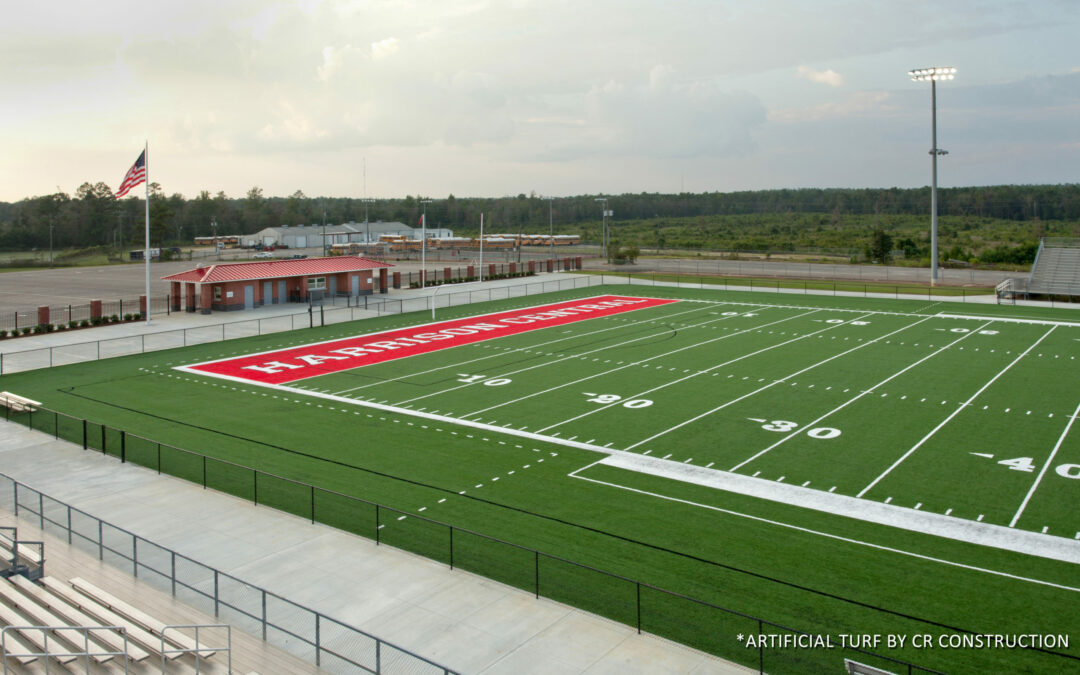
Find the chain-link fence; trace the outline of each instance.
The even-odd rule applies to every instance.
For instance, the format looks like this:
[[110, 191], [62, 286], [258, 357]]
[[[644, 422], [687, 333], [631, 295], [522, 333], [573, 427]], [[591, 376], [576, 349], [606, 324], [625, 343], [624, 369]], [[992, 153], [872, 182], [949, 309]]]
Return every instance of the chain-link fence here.
[[[438, 561], [454, 569], [463, 569], [534, 594], [563, 602], [764, 672], [779, 673], [825, 672], [836, 669], [848, 657], [890, 672], [937, 673], [935, 669], [839, 642], [846, 630], [838, 627], [828, 648], [807, 648], [822, 636], [507, 541], [367, 500], [144, 438], [109, 426], [44, 409], [33, 412], [6, 412], [7, 419], [125, 462], [130, 462], [262, 505], [268, 506]], [[370, 663], [375, 645], [357, 637], [324, 643], [332, 620], [190, 560], [98, 520], [7, 478], [12, 490], [7, 496], [0, 481], [0, 505], [38, 518], [41, 528], [60, 527], [61, 535], [93, 547], [100, 558], [167, 586], [177, 597], [255, 633], [273, 637], [293, 653], [327, 662]], [[882, 621], [907, 634], [944, 635], [967, 631], [859, 603], [855, 610], [866, 624]], [[1058, 672], [1080, 666], [1080, 656], [1030, 648], [1024, 652], [1023, 664], [1033, 672]], [[768, 636], [750, 650], [732, 639], [733, 635]], [[991, 652], [975, 652], [975, 660], [986, 659], [984, 671], [999, 667]], [[306, 616], [303, 630], [297, 627], [298, 614]], [[822, 601], [837, 600], [826, 594]]]

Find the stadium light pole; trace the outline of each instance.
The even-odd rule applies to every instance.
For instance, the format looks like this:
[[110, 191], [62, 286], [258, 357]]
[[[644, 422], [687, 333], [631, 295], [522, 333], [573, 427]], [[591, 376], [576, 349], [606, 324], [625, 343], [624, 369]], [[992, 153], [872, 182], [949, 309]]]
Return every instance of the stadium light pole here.
[[375, 200], [371, 198], [365, 198], [361, 200], [365, 203], [365, 241], [366, 247], [370, 252], [370, 230], [368, 212], [369, 204], [374, 202]]
[[541, 197], [541, 199], [549, 201], [549, 258], [554, 261], [554, 251], [553, 228], [553, 197], [548, 196], [546, 197]]
[[602, 203], [602, 243], [601, 241], [603, 255], [607, 258], [607, 239], [606, 218], [608, 214], [607, 205], [607, 198], [595, 198], [594, 201]]
[[931, 216], [931, 286], [936, 285], [938, 281], [938, 248], [937, 225], [938, 219], [937, 196], [937, 162], [938, 156], [948, 154], [948, 152], [937, 147], [936, 113], [936, 82], [940, 80], [953, 80], [957, 69], [953, 67], [932, 67], [910, 70], [908, 74], [912, 81], [931, 81], [931, 102], [932, 122], [931, 126], [932, 146], [929, 152], [932, 159]]
[[422, 259], [421, 257], [420, 288], [422, 289], [426, 288], [426, 205], [433, 202], [433, 200], [422, 200], [419, 202], [423, 205], [422, 226], [422, 232], [421, 236], [422, 240]]

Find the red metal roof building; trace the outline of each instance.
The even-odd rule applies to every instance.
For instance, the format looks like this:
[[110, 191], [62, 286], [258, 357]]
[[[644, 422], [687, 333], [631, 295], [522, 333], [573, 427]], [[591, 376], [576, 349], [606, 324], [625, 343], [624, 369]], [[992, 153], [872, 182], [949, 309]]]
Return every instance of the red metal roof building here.
[[180, 311], [182, 302], [187, 311], [194, 312], [197, 308], [207, 315], [213, 310], [224, 311], [247, 309], [262, 305], [289, 302], [305, 302], [318, 295], [333, 297], [341, 295], [358, 296], [387, 291], [388, 264], [356, 256], [335, 256], [318, 258], [215, 264], [163, 277], [172, 282], [171, 297], [173, 310]]

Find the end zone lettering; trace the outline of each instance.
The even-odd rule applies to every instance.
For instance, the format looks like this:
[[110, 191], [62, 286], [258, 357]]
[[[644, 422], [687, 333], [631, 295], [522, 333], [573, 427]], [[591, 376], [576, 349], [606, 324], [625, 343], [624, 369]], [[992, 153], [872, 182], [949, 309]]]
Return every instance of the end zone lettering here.
[[431, 324], [423, 326], [337, 340], [253, 355], [185, 366], [180, 369], [199, 373], [221, 375], [268, 384], [279, 384], [441, 349], [563, 324], [676, 302], [671, 300], [617, 296], [603, 296], [593, 298]]

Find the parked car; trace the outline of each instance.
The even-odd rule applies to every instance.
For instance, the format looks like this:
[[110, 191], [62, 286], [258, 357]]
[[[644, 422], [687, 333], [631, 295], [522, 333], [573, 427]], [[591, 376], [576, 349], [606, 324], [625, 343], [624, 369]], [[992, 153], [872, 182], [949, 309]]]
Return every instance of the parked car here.
[[266, 251], [260, 251], [255, 253], [253, 257], [257, 259], [273, 259], [274, 257], [273, 253]]

